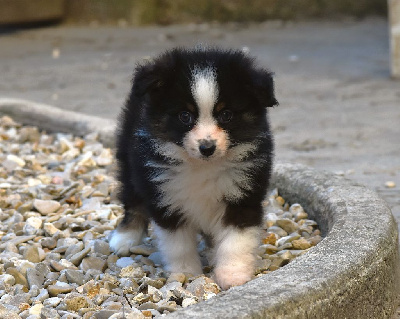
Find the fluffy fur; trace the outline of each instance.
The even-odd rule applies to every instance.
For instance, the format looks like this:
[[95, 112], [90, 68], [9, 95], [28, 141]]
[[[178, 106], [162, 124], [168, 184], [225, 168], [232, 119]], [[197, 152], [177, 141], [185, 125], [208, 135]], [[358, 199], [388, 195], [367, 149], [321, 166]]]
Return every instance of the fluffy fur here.
[[273, 80], [270, 72], [255, 66], [253, 59], [239, 51], [175, 49], [137, 67], [130, 95], [121, 113], [117, 138], [117, 157], [121, 187], [120, 197], [125, 209], [125, 217], [110, 237], [110, 246], [119, 255], [129, 255], [129, 247], [140, 242], [149, 221], [154, 222], [159, 244], [167, 269], [173, 272], [186, 272], [197, 274], [202, 271], [199, 257], [196, 250], [196, 233], [201, 232], [211, 239], [214, 255], [212, 259], [216, 279], [223, 289], [242, 284], [251, 279], [255, 262], [254, 251], [258, 244], [258, 232], [263, 213], [261, 204], [267, 189], [272, 165], [273, 141], [267, 118], [267, 108], [277, 104], [274, 94]]

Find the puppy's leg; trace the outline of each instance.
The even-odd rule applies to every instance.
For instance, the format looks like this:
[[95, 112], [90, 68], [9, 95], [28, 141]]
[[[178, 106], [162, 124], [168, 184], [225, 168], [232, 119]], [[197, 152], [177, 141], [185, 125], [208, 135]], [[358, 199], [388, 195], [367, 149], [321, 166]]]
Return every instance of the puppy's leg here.
[[109, 241], [110, 249], [118, 255], [121, 256], [126, 256], [130, 255], [130, 247], [140, 244], [147, 228], [148, 223], [146, 218], [141, 214], [136, 211], [126, 210], [125, 214], [123, 219], [114, 231], [110, 234]]
[[214, 239], [216, 244], [215, 248], [214, 263], [215, 266], [214, 271], [215, 279], [222, 289], [227, 289], [233, 286], [242, 285], [251, 279], [254, 273], [255, 259], [255, 250], [258, 245], [259, 231], [259, 227], [248, 227], [240, 229], [233, 226], [229, 226], [216, 235]]
[[202, 272], [201, 264], [197, 249], [196, 230], [189, 226], [185, 225], [180, 226], [178, 229], [171, 231], [156, 225], [154, 226], [158, 240], [158, 245], [162, 255], [167, 270], [173, 272], [185, 272], [193, 274], [201, 274]]

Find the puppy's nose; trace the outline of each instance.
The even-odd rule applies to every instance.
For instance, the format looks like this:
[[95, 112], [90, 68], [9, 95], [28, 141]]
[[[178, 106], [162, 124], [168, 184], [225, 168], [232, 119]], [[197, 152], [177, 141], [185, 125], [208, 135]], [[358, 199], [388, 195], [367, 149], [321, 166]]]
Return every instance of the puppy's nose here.
[[199, 141], [199, 150], [201, 154], [207, 157], [211, 156], [215, 151], [216, 147], [216, 141], [214, 140], [206, 140], [204, 139]]

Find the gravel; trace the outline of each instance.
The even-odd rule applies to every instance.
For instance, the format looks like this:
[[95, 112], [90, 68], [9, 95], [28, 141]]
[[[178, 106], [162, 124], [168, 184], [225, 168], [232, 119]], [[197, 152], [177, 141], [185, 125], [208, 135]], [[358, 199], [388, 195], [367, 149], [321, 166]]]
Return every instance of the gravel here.
[[[1, 117], [0, 125], [0, 315], [5, 314], [11, 318], [148, 318], [160, 316], [214, 297], [222, 291], [212, 278], [212, 268], [205, 263], [203, 269], [205, 274], [200, 276], [183, 273], [168, 273], [161, 267], [159, 254], [155, 247], [155, 238], [151, 228], [142, 245], [131, 247], [131, 257], [119, 257], [111, 253], [107, 240], [109, 233], [114, 229], [124, 212], [115, 197], [117, 184], [114, 178], [113, 152], [99, 143], [97, 134], [90, 134], [83, 139], [67, 134], [49, 134], [39, 131], [37, 127], [22, 126], [8, 117]], [[278, 193], [276, 189], [268, 193], [264, 202], [265, 217], [254, 277], [265, 275], [287, 264], [320, 242], [322, 238], [316, 222], [310, 219], [299, 203], [288, 204]], [[207, 249], [203, 240], [199, 238], [199, 253], [206, 261]]]

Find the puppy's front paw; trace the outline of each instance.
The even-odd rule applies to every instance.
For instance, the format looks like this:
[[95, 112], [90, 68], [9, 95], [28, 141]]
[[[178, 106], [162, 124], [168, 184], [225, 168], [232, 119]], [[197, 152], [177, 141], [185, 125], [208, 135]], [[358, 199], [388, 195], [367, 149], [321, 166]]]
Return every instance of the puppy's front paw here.
[[131, 247], [139, 244], [141, 240], [141, 234], [138, 234], [133, 231], [131, 232], [120, 232], [116, 228], [110, 235], [108, 239], [111, 251], [113, 251], [116, 255], [121, 256], [129, 256], [130, 254], [130, 249]]
[[251, 268], [250, 271], [247, 267], [239, 266], [222, 266], [215, 268], [214, 273], [215, 279], [221, 288], [225, 290], [231, 288], [229, 287], [241, 285], [251, 280], [253, 272]]

